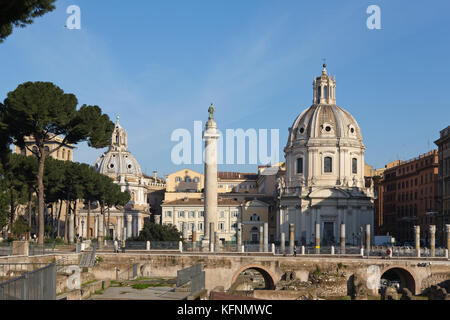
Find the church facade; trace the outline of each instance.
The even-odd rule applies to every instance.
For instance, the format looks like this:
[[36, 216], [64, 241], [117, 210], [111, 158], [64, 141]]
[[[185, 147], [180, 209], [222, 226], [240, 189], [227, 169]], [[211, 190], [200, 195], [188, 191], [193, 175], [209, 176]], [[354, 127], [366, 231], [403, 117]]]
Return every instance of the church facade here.
[[119, 117], [117, 119], [108, 150], [97, 159], [94, 164], [94, 168], [100, 173], [110, 177], [120, 186], [122, 192], [128, 192], [130, 195], [130, 201], [124, 208], [116, 207], [105, 209], [105, 215], [100, 214], [100, 209], [94, 205], [89, 218], [89, 231], [87, 228], [87, 223], [88, 215], [86, 206], [79, 211], [78, 219], [75, 222], [77, 233], [84, 238], [97, 238], [106, 236], [112, 239], [126, 239], [138, 236], [144, 225], [144, 219], [149, 219], [151, 214], [151, 202], [160, 202], [160, 200], [152, 201], [152, 197], [158, 196], [159, 191], [161, 194], [161, 199], [166, 185], [164, 179], [156, 177], [156, 171], [152, 177], [143, 174], [140, 165], [134, 157], [128, 150], [127, 131], [119, 124]]
[[341, 224], [345, 224], [346, 242], [356, 244], [362, 235], [361, 230], [365, 230], [365, 225], [370, 224], [373, 232], [373, 204], [374, 196], [372, 183], [366, 183], [364, 175], [365, 167], [364, 155], [366, 150], [359, 125], [350, 113], [336, 105], [336, 78], [329, 75], [324, 63], [322, 74], [313, 81], [313, 104], [298, 116], [289, 130], [289, 137], [284, 151], [286, 160], [286, 175], [278, 180], [278, 211], [276, 215], [277, 239], [281, 240], [281, 233], [285, 234], [286, 240], [289, 240], [289, 224], [295, 225], [295, 241], [301, 244], [314, 244], [316, 224], [320, 224], [320, 238], [323, 245], [339, 243]]

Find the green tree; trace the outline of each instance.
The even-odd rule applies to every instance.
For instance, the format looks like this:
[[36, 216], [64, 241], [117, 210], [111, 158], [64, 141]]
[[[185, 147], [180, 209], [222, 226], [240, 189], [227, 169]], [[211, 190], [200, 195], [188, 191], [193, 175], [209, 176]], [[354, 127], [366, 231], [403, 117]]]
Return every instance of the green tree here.
[[30, 228], [27, 224], [23, 216], [19, 216], [16, 221], [12, 224], [11, 230], [14, 236], [19, 237], [23, 236], [29, 232], [30, 230]]
[[6, 190], [5, 185], [3, 181], [0, 181], [0, 232], [2, 231], [4, 227], [8, 224], [9, 219], [8, 218], [8, 203], [6, 195]]
[[[13, 139], [15, 144], [22, 148], [27, 148], [38, 158], [37, 184], [39, 228], [38, 235], [40, 245], [44, 240], [44, 189], [43, 180], [45, 164], [45, 159], [52, 153], [67, 145], [87, 141], [89, 146], [99, 148], [107, 146], [114, 127], [108, 116], [103, 114], [98, 106], [88, 106], [84, 105], [78, 110], [76, 109], [78, 102], [75, 95], [66, 93], [51, 82], [27, 82], [20, 85], [13, 91], [8, 93], [3, 105], [3, 120], [7, 127], [7, 132]], [[57, 135], [63, 138], [59, 146], [49, 152], [45, 148], [46, 144], [53, 141]], [[37, 148], [35, 151], [26, 146], [24, 138], [28, 136], [33, 137]]]
[[139, 235], [137, 238], [138, 241], [179, 241], [182, 235], [175, 226], [171, 225], [164, 225], [156, 224], [146, 220], [144, 223], [143, 229], [141, 230]]
[[0, 43], [13, 32], [13, 26], [22, 28], [27, 25], [32, 24], [34, 19], [54, 10], [55, 8], [54, 4], [56, 0], [2, 0], [0, 3]]

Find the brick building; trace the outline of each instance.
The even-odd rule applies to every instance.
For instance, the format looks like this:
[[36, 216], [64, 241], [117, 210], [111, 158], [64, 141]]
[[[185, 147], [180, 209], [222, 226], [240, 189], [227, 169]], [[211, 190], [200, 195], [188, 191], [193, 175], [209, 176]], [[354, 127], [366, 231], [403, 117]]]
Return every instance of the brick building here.
[[389, 234], [395, 236], [400, 243], [405, 242], [413, 242], [414, 238], [413, 227], [418, 224], [421, 228], [421, 237], [426, 243], [428, 240], [428, 226], [436, 224], [437, 220], [438, 203], [438, 167], [439, 159], [437, 149], [408, 161], [398, 161], [387, 165], [384, 173], [384, 177], [381, 183], [381, 194], [382, 203], [380, 204], [383, 214], [383, 222], [380, 228], [381, 234]]
[[441, 201], [440, 203], [437, 227], [437, 239], [444, 239], [445, 235], [445, 224], [450, 224], [450, 126], [449, 126], [440, 132], [440, 138], [434, 143], [438, 146], [439, 154], [439, 177], [438, 188], [439, 196]]

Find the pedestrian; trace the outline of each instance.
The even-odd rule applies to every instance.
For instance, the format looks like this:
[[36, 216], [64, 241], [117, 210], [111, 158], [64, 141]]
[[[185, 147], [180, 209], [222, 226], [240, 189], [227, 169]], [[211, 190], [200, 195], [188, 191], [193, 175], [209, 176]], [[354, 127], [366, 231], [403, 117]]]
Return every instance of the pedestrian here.
[[388, 248], [386, 252], [387, 253], [387, 257], [390, 258], [391, 256], [391, 252], [392, 252], [390, 248]]
[[294, 257], [296, 257], [297, 251], [297, 247], [298, 246], [294, 245]]
[[125, 247], [126, 243], [125, 245], [125, 240], [122, 240], [122, 246], [121, 244], [122, 249], [122, 253], [125, 253]]
[[118, 243], [116, 239], [114, 242], [114, 253], [118, 253]]

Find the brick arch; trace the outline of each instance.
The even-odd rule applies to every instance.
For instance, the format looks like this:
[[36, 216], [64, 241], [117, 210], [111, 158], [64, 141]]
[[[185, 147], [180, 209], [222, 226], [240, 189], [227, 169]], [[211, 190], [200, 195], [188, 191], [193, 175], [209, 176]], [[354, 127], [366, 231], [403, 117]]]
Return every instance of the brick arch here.
[[233, 285], [241, 273], [249, 269], [253, 269], [258, 271], [261, 273], [264, 278], [266, 286], [268, 289], [273, 290], [275, 289], [276, 282], [274, 274], [271, 271], [264, 267], [260, 265], [256, 264], [250, 264], [240, 268], [234, 275], [231, 282], [231, 285]]
[[402, 286], [403, 286], [409, 289], [412, 293], [416, 295], [420, 293], [420, 287], [419, 282], [416, 275], [415, 274], [412, 270], [406, 267], [402, 266], [393, 265], [383, 269], [380, 273], [380, 280], [385, 273], [392, 270], [396, 272], [399, 277], [401, 281]]

